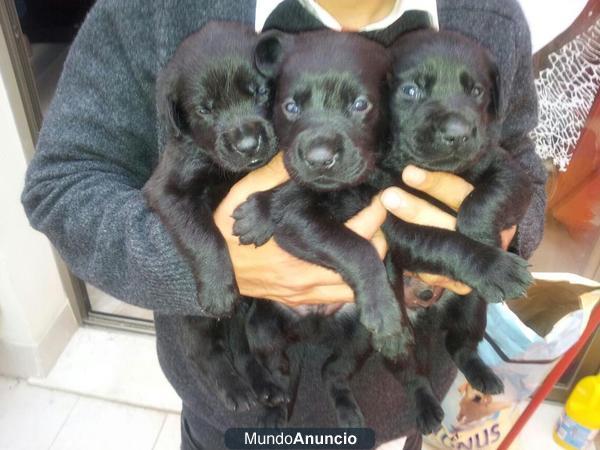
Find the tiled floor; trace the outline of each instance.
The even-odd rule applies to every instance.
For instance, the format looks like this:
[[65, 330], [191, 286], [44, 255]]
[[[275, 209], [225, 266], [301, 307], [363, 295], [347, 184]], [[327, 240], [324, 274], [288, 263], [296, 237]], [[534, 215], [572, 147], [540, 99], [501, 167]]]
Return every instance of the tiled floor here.
[[150, 450], [154, 449], [173, 450], [179, 448], [179, 415], [131, 406], [32, 386], [25, 381], [0, 377], [0, 450]]
[[[154, 340], [151, 336], [86, 327], [78, 330], [53, 369], [46, 378], [25, 381], [0, 377], [0, 450], [177, 450], [180, 441], [179, 419], [180, 401], [160, 370], [156, 356]], [[523, 432], [518, 446], [514, 446], [512, 450], [559, 450], [558, 446], [552, 441], [551, 430], [561, 410], [560, 404], [543, 404]], [[402, 446], [386, 445], [384, 450], [399, 450]]]
[[175, 413], [180, 413], [181, 401], [166, 379], [159, 366], [156, 351], [155, 337], [149, 335], [116, 331], [91, 327], [81, 327], [74, 335], [50, 373], [44, 378], [33, 378], [28, 381], [40, 387], [63, 391], [85, 396], [109, 400], [136, 406]]
[[[30, 385], [26, 381], [0, 377], [0, 450], [177, 450], [180, 442], [179, 415], [153, 409], [147, 409], [63, 392]], [[554, 450], [559, 448], [552, 440], [550, 431], [562, 409], [558, 405], [543, 404], [525, 430], [518, 445], [513, 450]], [[399, 450], [398, 446], [387, 445], [384, 450]]]

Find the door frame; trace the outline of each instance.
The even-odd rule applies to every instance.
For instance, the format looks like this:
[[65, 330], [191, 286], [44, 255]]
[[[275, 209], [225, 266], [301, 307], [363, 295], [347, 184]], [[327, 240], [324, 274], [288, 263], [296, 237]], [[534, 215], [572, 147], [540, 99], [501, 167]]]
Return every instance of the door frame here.
[[[21, 28], [15, 5], [12, 0], [0, 2], [0, 29], [3, 34], [7, 44], [13, 73], [17, 82], [19, 98], [14, 100], [22, 104], [26, 118], [26, 130], [30, 135], [32, 142], [36, 145], [43, 119], [35, 78], [30, 62], [28, 44]], [[154, 333], [154, 327], [151, 321], [140, 319], [134, 319], [118, 315], [93, 311], [85, 285], [83, 281], [70, 272], [66, 264], [53, 247], [54, 256], [60, 277], [75, 317], [79, 324], [87, 324], [146, 333]], [[29, 152], [25, 156], [28, 162], [33, 158], [33, 152]]]

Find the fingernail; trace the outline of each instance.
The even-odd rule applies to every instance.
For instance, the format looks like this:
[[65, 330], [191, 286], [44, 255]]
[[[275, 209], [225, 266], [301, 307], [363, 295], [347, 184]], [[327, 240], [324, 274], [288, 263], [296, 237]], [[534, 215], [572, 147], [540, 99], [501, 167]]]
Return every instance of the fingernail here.
[[381, 200], [383, 204], [386, 209], [398, 209], [402, 208], [406, 206], [406, 202], [404, 198], [397, 191], [393, 190], [385, 190], [382, 195]]
[[427, 175], [425, 171], [415, 166], [409, 165], [404, 170], [402, 174], [403, 181], [408, 184], [412, 186], [417, 186], [422, 184], [425, 180]]

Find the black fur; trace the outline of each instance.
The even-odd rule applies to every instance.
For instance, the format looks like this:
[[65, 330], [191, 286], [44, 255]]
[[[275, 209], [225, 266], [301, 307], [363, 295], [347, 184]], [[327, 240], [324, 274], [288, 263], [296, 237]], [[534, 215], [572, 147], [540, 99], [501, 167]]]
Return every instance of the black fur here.
[[[386, 83], [389, 67], [389, 59], [383, 47], [354, 34], [319, 31], [293, 36], [274, 33], [265, 35], [257, 46], [257, 58], [266, 57], [266, 61], [257, 59], [257, 68], [269, 74], [278, 73], [273, 122], [284, 156], [285, 165], [293, 180], [274, 190], [253, 195], [233, 213], [236, 220], [234, 230], [242, 243], [262, 245], [272, 234], [280, 246], [303, 259], [334, 269], [348, 282], [355, 292], [362, 323], [373, 333], [376, 344], [393, 354], [398, 355], [406, 337], [400, 323], [401, 315], [394, 293], [388, 283], [383, 264], [370, 244], [347, 229], [342, 223], [369, 203], [374, 191], [366, 182], [380, 156], [380, 143], [385, 134], [385, 110], [382, 106], [386, 95]], [[277, 43], [288, 48], [277, 51]]]
[[484, 334], [486, 319], [486, 303], [518, 297], [532, 281], [525, 261], [498, 248], [501, 231], [519, 223], [529, 204], [532, 188], [525, 174], [496, 142], [501, 119], [497, 115], [500, 96], [497, 70], [489, 55], [477, 44], [457, 34], [427, 30], [411, 33], [399, 39], [392, 48], [394, 63], [391, 102], [392, 149], [383, 164], [394, 184], [402, 183], [397, 177], [406, 165], [413, 164], [427, 169], [454, 173], [474, 184], [474, 190], [464, 201], [457, 215], [457, 233], [431, 227], [416, 226], [391, 217], [385, 223], [384, 230], [390, 246], [389, 259], [390, 275], [398, 286], [402, 284], [402, 268], [419, 272], [441, 273], [475, 288], [472, 293], [462, 297], [448, 293], [427, 310], [410, 314], [417, 338], [417, 367], [396, 372], [413, 393], [418, 414], [417, 425], [422, 433], [429, 433], [439, 426], [443, 413], [426, 378], [429, 354], [427, 350], [427, 335], [439, 329], [446, 332], [446, 347], [458, 367], [475, 389], [492, 395], [503, 391], [502, 383], [477, 355], [476, 349]]
[[[330, 347], [332, 354], [323, 367], [323, 379], [329, 390], [341, 426], [360, 426], [363, 422], [362, 414], [349, 388], [348, 381], [371, 351], [370, 338], [376, 348], [392, 360], [403, 359], [412, 342], [412, 334], [403, 326], [401, 310], [388, 279], [384, 265], [371, 244], [345, 227], [343, 223], [367, 205], [376, 191], [366, 182], [380, 158], [380, 146], [386, 135], [385, 101], [391, 61], [384, 48], [357, 35], [327, 31], [319, 31], [292, 36], [273, 32], [265, 34], [257, 44], [256, 67], [269, 76], [277, 74], [273, 121], [291, 180], [275, 190], [254, 194], [234, 212], [234, 231], [243, 243], [263, 244], [272, 234], [281, 247], [300, 258], [333, 269], [342, 275], [355, 292], [356, 305], [346, 305], [332, 317], [322, 317], [320, 307], [304, 307], [307, 317], [281, 305], [267, 302], [257, 302], [248, 322], [248, 336], [251, 348], [268, 368], [284, 377], [290, 373], [285, 351], [289, 344], [298, 340], [312, 340]], [[273, 413], [276, 425], [284, 423], [286, 411]]]
[[191, 266], [198, 290], [198, 301], [206, 316], [221, 317], [230, 315], [239, 295], [226, 245], [212, 219], [212, 211], [233, 183], [250, 170], [268, 162], [276, 151], [275, 137], [267, 118], [270, 96], [269, 81], [252, 67], [252, 52], [256, 36], [252, 30], [241, 25], [213, 22], [185, 40], [178, 48], [173, 58], [161, 73], [157, 83], [159, 116], [167, 125], [167, 140], [166, 147], [156, 170], [144, 188], [144, 192], [151, 208], [157, 212], [172, 234], [179, 249]]
[[[150, 208], [156, 212], [173, 238], [178, 249], [190, 265], [197, 285], [198, 301], [204, 315], [220, 318], [231, 314], [240, 299], [225, 241], [213, 221], [213, 211], [234, 183], [253, 168], [266, 164], [276, 152], [276, 141], [272, 127], [267, 119], [271, 100], [270, 81], [253, 68], [253, 50], [257, 37], [251, 28], [240, 24], [212, 22], [183, 41], [170, 61], [160, 74], [157, 84], [157, 101], [160, 120], [166, 129], [166, 146], [157, 168], [143, 189]], [[249, 384], [239, 376], [232, 364], [230, 350], [231, 334], [240, 326], [238, 317], [233, 321], [186, 316], [183, 332], [189, 361], [204, 376], [204, 380], [229, 409], [244, 410], [253, 406], [257, 398], [268, 403], [285, 402], [285, 394], [271, 380], [270, 374], [259, 365], [249, 352], [243, 339], [233, 337], [234, 347], [238, 354], [237, 363], [248, 377]], [[237, 316], [244, 316], [242, 307]]]

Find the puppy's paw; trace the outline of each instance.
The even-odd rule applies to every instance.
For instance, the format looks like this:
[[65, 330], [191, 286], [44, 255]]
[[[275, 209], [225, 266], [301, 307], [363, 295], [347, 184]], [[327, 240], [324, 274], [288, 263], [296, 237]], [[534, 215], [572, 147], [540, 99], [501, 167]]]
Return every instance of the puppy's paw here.
[[254, 384], [253, 389], [261, 403], [268, 406], [275, 406], [288, 404], [291, 398], [290, 395], [286, 390], [269, 380], [257, 380]]
[[414, 343], [413, 337], [406, 328], [403, 328], [401, 333], [387, 336], [375, 334], [371, 336], [372, 347], [382, 354], [383, 357], [392, 362], [397, 362], [406, 358], [410, 354], [410, 350]]
[[460, 369], [471, 386], [478, 391], [484, 394], [494, 395], [504, 393], [504, 386], [502, 381], [480, 358], [472, 358]]
[[533, 278], [528, 269], [528, 262], [516, 255], [499, 250], [498, 256], [495, 262], [491, 264], [477, 286], [473, 286], [486, 302], [491, 303], [495, 303], [520, 297], [526, 292], [528, 287], [532, 284]]
[[380, 309], [376, 306], [370, 305], [361, 310], [360, 320], [363, 325], [371, 334], [371, 344], [376, 351], [381, 353], [387, 359], [393, 361], [399, 360], [406, 352], [412, 340], [402, 324], [398, 304], [394, 302], [387, 307]]
[[239, 300], [237, 289], [233, 283], [226, 285], [221, 285], [217, 283], [203, 284], [198, 290], [198, 302], [203, 314], [209, 317], [218, 319], [231, 317]]
[[240, 379], [234, 375], [226, 378], [228, 378], [226, 382], [221, 381], [216, 391], [217, 395], [227, 409], [232, 411], [243, 412], [247, 411], [256, 406], [258, 400], [253, 390]]
[[[357, 299], [357, 303], [361, 306], [360, 317], [360, 321], [367, 330], [373, 334], [378, 336], [378, 342], [383, 344], [385, 337], [396, 336], [402, 334], [402, 325], [400, 309], [393, 292], [388, 285], [377, 290], [366, 298], [362, 299]], [[377, 351], [380, 348], [375, 347]]]
[[278, 406], [274, 407], [267, 408], [267, 411], [263, 417], [259, 421], [259, 426], [263, 428], [280, 428], [284, 427], [287, 423], [287, 409], [283, 406]]
[[273, 234], [273, 229], [269, 214], [255, 193], [249, 197], [246, 201], [238, 206], [234, 211], [232, 216], [235, 220], [233, 228], [233, 234], [238, 237], [241, 243], [246, 245], [253, 244], [256, 246], [260, 246], [266, 243]]
[[345, 428], [360, 428], [364, 427], [364, 417], [359, 407], [354, 403], [352, 404], [348, 404], [342, 405], [340, 404], [336, 405], [336, 415], [338, 427]]
[[432, 393], [422, 389], [418, 389], [415, 394], [416, 412], [416, 424], [419, 431], [422, 435], [427, 435], [435, 431], [439, 428], [444, 417], [444, 413], [437, 399], [433, 395]]

